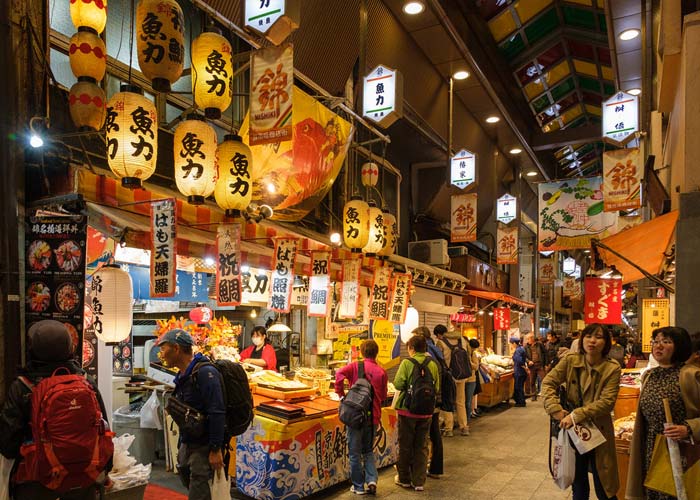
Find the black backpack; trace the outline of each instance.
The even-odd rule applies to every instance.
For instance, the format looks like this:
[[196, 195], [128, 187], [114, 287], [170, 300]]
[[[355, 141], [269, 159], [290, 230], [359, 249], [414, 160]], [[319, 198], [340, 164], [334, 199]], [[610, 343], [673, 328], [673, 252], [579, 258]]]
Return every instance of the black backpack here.
[[350, 387], [346, 395], [340, 403], [339, 408], [339, 418], [342, 423], [351, 428], [356, 429], [360, 429], [366, 426], [371, 420], [373, 397], [373, 388], [369, 380], [365, 377], [364, 368], [364, 361], [358, 362], [358, 378], [354, 384]]
[[450, 369], [455, 380], [462, 380], [472, 376], [472, 369], [470, 357], [468, 351], [462, 347], [462, 342], [460, 337], [456, 346], [451, 345], [447, 340], [443, 340], [451, 350], [451, 354]]
[[414, 365], [411, 382], [406, 393], [405, 402], [407, 409], [412, 413], [418, 415], [432, 415], [435, 409], [437, 396], [433, 376], [427, 365], [432, 361], [428, 356], [421, 364], [413, 358], [407, 358]]
[[195, 382], [199, 369], [203, 366], [210, 365], [215, 367], [221, 376], [226, 410], [226, 433], [227, 437], [237, 436], [246, 431], [253, 419], [253, 399], [246, 373], [241, 365], [229, 360], [217, 360], [215, 361], [204, 361], [197, 364], [193, 370], [192, 375]]
[[433, 359], [437, 362], [440, 375], [440, 389], [437, 395], [437, 399], [436, 406], [442, 410], [448, 412], [452, 412], [456, 411], [456, 385], [449, 368], [441, 355], [438, 355], [439, 348], [433, 344], [429, 344], [428, 349]]

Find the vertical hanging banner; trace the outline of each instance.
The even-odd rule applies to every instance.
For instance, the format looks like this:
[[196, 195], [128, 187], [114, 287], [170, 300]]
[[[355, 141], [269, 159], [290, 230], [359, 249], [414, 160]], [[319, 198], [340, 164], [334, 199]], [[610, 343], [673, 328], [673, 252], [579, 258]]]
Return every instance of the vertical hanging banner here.
[[552, 284], [556, 277], [556, 267], [555, 269], [556, 258], [543, 258], [540, 256], [539, 260], [538, 273], [537, 280], [539, 284]]
[[641, 180], [642, 174], [640, 149], [636, 148], [610, 151], [603, 153], [603, 189], [604, 211], [613, 212], [620, 210], [636, 209], [641, 206]]
[[510, 330], [510, 308], [500, 307], [502, 308], [493, 308], [493, 326], [494, 330]]
[[411, 287], [412, 277], [411, 273], [395, 273], [392, 280], [392, 292], [390, 306], [390, 313], [389, 320], [393, 323], [404, 324], [406, 317], [406, 313], [408, 308], [409, 298], [409, 292]]
[[576, 300], [580, 295], [580, 286], [578, 282], [574, 276], [567, 276], [569, 275], [563, 277], [563, 288], [562, 290], [564, 297], [569, 297]]
[[451, 198], [451, 242], [462, 242], [475, 241], [477, 234], [477, 193], [471, 193], [469, 194], [453, 195]]
[[151, 297], [174, 297], [176, 290], [176, 225], [175, 198], [151, 202], [151, 226], [150, 291]]
[[389, 320], [389, 296], [391, 280], [391, 275], [392, 271], [390, 267], [380, 267], [375, 269], [373, 282], [370, 299], [369, 318], [375, 320]]
[[340, 303], [338, 313], [338, 317], [347, 319], [356, 317], [358, 313], [359, 295], [359, 286], [361, 271], [361, 259], [356, 259], [343, 260], [342, 270], [343, 282], [342, 282]]
[[293, 67], [293, 48], [290, 43], [279, 47], [271, 47], [254, 51], [251, 57], [251, 71], [250, 119], [249, 146], [270, 143], [275, 143], [292, 140]]
[[294, 268], [296, 256], [297, 244], [297, 239], [276, 239], [275, 245], [271, 283], [271, 289], [268, 304], [268, 309], [282, 313], [286, 313], [290, 311], [291, 305], [291, 296], [294, 278]]
[[497, 232], [497, 264], [518, 264], [518, 226], [511, 227], [499, 225]]
[[621, 296], [622, 286], [622, 279], [592, 278], [585, 278], [585, 301], [584, 320], [586, 324], [596, 323], [609, 324], [617, 324], [621, 323], [622, 302]]
[[312, 262], [311, 268], [309, 300], [308, 304], [307, 315], [311, 317], [325, 317], [328, 312], [329, 300], [330, 274], [330, 252], [312, 252], [311, 258]]
[[641, 320], [642, 324], [642, 351], [648, 353], [652, 351], [651, 343], [652, 337], [652, 333], [655, 329], [670, 326], [670, 303], [669, 299], [643, 299], [642, 314]]
[[309, 276], [304, 276], [298, 275], [299, 280], [297, 280], [297, 276], [295, 276], [294, 281], [296, 283], [293, 287], [291, 301], [292, 306], [300, 306], [307, 307], [309, 302], [309, 294], [310, 280]]
[[217, 246], [216, 283], [216, 300], [218, 306], [237, 306], [241, 304], [242, 298], [242, 287], [240, 271], [241, 258], [240, 243], [240, 235], [241, 229], [239, 224], [228, 224], [218, 226], [216, 242]]

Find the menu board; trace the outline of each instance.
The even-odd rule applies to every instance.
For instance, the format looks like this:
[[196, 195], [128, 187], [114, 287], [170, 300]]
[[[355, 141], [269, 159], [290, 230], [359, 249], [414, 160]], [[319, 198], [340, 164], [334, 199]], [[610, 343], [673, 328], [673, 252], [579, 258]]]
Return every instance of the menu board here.
[[126, 339], [112, 346], [112, 358], [113, 364], [112, 371], [114, 375], [132, 375], [133, 371], [133, 339], [131, 334]]
[[95, 379], [97, 379], [98, 369], [98, 365], [97, 349], [98, 347], [97, 338], [93, 325], [85, 328], [82, 345], [82, 366], [86, 373]]
[[[82, 215], [39, 215], [28, 217], [25, 246], [26, 294], [26, 318], [27, 330], [37, 321], [51, 319], [62, 322], [68, 329], [72, 337], [74, 346], [82, 346], [83, 336], [83, 314], [85, 290], [85, 258], [87, 227], [87, 217]], [[75, 352], [76, 359], [81, 362], [83, 349], [77, 348]]]

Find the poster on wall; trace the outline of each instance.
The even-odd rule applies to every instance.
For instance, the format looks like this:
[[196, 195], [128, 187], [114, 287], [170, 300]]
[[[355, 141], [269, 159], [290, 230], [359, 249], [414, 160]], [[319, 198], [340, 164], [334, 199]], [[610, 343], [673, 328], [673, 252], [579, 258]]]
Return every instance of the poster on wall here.
[[564, 297], [568, 297], [572, 299], [576, 299], [580, 298], [581, 292], [581, 288], [579, 283], [574, 276], [564, 276], [563, 281], [563, 287], [562, 292]]
[[216, 244], [217, 248], [216, 267], [216, 300], [218, 306], [237, 306], [241, 304], [242, 298], [242, 288], [240, 272], [241, 259], [240, 242], [240, 231], [241, 229], [239, 224], [226, 224], [218, 226], [217, 231]]
[[324, 317], [328, 314], [329, 304], [330, 272], [330, 252], [312, 252], [311, 274], [309, 284], [310, 290], [307, 314], [311, 317]]
[[505, 307], [499, 308], [498, 307], [493, 309], [493, 326], [494, 330], [506, 330], [510, 329], [510, 309]]
[[359, 289], [361, 270], [361, 265], [362, 261], [359, 259], [352, 259], [344, 260], [342, 266], [342, 272], [343, 278], [341, 292], [340, 304], [338, 310], [338, 318], [343, 318], [350, 319], [355, 318], [358, 314], [358, 309], [360, 298], [359, 293]]
[[670, 326], [670, 303], [669, 299], [643, 299], [641, 320], [642, 324], [642, 351], [649, 354], [652, 350], [651, 342], [652, 338], [652, 333], [655, 329]]
[[584, 285], [585, 306], [584, 309], [584, 322], [587, 324], [595, 323], [608, 324], [621, 324], [622, 302], [621, 292], [622, 290], [622, 279], [596, 278], [585, 278]]
[[477, 234], [477, 193], [468, 194], [452, 195], [451, 200], [451, 242], [462, 242], [475, 241]]
[[292, 140], [293, 80], [294, 82], [293, 47], [290, 43], [279, 47], [270, 47], [253, 51], [251, 58], [250, 71], [251, 76], [250, 93], [250, 127], [249, 144], [254, 145], [270, 143], [275, 143]]
[[499, 224], [497, 231], [497, 264], [518, 264], [518, 233], [519, 229], [518, 226], [510, 227]]
[[278, 312], [285, 313], [289, 312], [291, 308], [291, 296], [294, 279], [294, 268], [296, 259], [297, 243], [297, 239], [276, 239], [272, 266], [273, 268], [271, 282], [271, 287], [268, 304], [268, 309]]
[[641, 206], [641, 183], [642, 173], [641, 154], [638, 148], [607, 151], [603, 153], [603, 171], [604, 187], [603, 191], [604, 211], [609, 212], [637, 209]]
[[[72, 337], [74, 346], [81, 346], [83, 342], [83, 319], [85, 288], [85, 267], [87, 228], [87, 217], [82, 215], [71, 216], [39, 215], [28, 217], [25, 244], [26, 300], [26, 322], [28, 330], [36, 321], [50, 319], [58, 321], [65, 325]], [[76, 358], [81, 362], [83, 350], [78, 347], [75, 351]]]
[[400, 359], [394, 352], [394, 348], [399, 340], [399, 333], [396, 331], [392, 322], [385, 320], [374, 320], [371, 325], [371, 336], [378, 343], [379, 351], [376, 360], [381, 366], [387, 369], [397, 364]]
[[150, 296], [154, 298], [173, 297], [176, 292], [176, 203], [174, 198], [151, 202], [151, 255], [150, 259], [151, 287]]

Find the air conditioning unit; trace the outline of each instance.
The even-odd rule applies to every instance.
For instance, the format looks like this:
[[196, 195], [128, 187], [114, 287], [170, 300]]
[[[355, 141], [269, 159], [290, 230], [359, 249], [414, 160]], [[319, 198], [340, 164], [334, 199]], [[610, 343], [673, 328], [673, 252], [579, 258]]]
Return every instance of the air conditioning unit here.
[[448, 266], [450, 262], [448, 251], [448, 244], [446, 239], [437, 239], [435, 240], [427, 240], [411, 242], [408, 243], [408, 257], [413, 260], [435, 266]]

